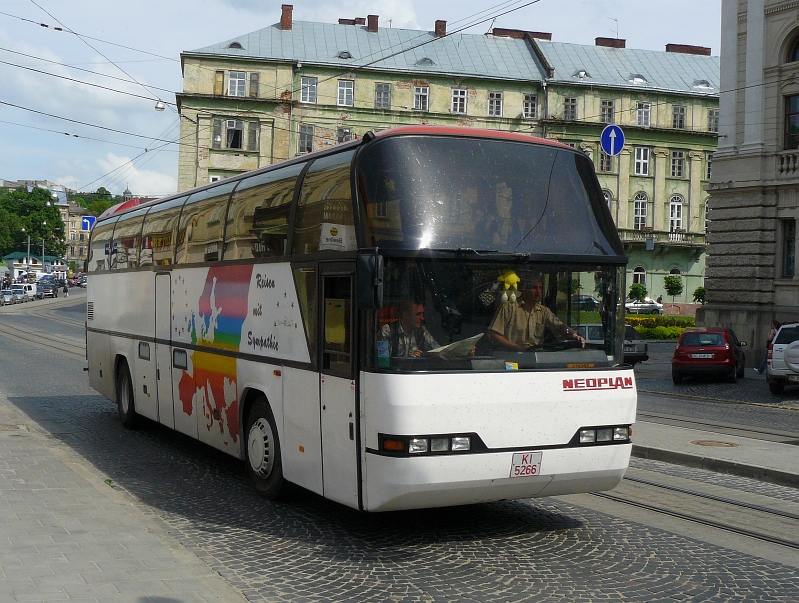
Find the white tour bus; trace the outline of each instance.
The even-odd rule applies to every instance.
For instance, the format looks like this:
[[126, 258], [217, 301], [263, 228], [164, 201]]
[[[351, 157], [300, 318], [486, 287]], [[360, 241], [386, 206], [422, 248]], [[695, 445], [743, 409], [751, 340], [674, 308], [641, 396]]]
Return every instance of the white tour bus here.
[[[611, 489], [620, 482], [628, 465], [637, 398], [633, 370], [622, 361], [625, 254], [588, 157], [564, 145], [521, 135], [471, 129], [418, 126], [393, 129], [132, 208], [113, 212], [94, 226], [88, 263], [87, 351], [90, 386], [117, 403], [123, 426], [132, 428], [145, 416], [244, 460], [258, 492], [275, 499], [288, 481], [352, 508], [373, 511], [442, 506]], [[601, 323], [605, 343], [583, 347], [568, 325]], [[581, 293], [602, 301], [588, 312], [577, 301]], [[516, 333], [503, 331], [506, 319], [513, 322]]]

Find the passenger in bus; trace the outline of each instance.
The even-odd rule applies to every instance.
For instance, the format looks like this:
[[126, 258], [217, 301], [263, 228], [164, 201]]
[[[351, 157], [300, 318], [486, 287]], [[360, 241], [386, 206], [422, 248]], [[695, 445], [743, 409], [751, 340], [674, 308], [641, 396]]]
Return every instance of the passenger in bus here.
[[485, 338], [493, 348], [515, 351], [524, 351], [533, 346], [541, 345], [548, 333], [558, 340], [574, 339], [580, 342], [581, 347], [585, 347], [585, 340], [566, 325], [548, 308], [541, 303], [543, 292], [543, 278], [540, 274], [524, 279], [521, 284], [521, 299], [515, 302], [509, 301], [501, 303], [485, 334]]
[[397, 321], [382, 326], [378, 339], [389, 342], [389, 356], [394, 357], [420, 357], [426, 352], [439, 347], [439, 344], [424, 326], [424, 305], [419, 299], [407, 298], [402, 300], [399, 306], [399, 317]]

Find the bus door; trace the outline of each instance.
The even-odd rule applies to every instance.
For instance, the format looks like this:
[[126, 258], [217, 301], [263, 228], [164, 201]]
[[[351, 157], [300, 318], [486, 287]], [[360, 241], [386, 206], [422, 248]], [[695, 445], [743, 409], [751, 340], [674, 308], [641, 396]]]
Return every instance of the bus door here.
[[325, 497], [350, 506], [359, 507], [359, 496], [357, 426], [358, 419], [354, 359], [352, 275], [352, 271], [335, 270], [331, 268], [322, 272], [322, 316], [321, 325], [322, 358], [320, 370], [320, 387], [323, 481], [323, 492]]
[[172, 366], [169, 343], [171, 332], [171, 275], [167, 273], [156, 274], [155, 299], [155, 355], [157, 384], [158, 418], [159, 422], [174, 429], [174, 418], [172, 388]]

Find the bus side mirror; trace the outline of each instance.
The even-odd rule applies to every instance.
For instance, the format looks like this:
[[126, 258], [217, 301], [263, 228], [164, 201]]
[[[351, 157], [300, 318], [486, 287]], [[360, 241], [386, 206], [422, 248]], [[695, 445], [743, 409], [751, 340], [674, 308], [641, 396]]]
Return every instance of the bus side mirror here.
[[383, 257], [378, 254], [376, 248], [374, 254], [370, 255], [362, 255], [358, 256], [356, 269], [356, 288], [358, 305], [359, 309], [377, 309], [382, 307], [383, 299], [383, 278], [384, 270]]

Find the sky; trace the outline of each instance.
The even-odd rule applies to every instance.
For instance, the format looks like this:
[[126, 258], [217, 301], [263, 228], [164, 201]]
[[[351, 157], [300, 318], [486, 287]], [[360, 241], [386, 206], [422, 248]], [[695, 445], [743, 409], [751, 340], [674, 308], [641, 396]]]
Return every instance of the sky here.
[[[3, 0], [0, 4], [0, 180], [48, 180], [81, 191], [94, 191], [101, 186], [118, 195], [127, 187], [137, 196], [161, 196], [177, 191], [177, 159], [179, 119], [174, 109], [175, 93], [183, 90], [179, 53], [208, 46], [279, 22], [282, 3], [292, 0]], [[379, 15], [379, 26], [432, 31], [435, 19], [446, 19], [448, 31], [471, 25], [464, 33], [482, 35], [493, 26], [551, 32], [553, 41], [593, 45], [595, 37], [625, 38], [627, 48], [663, 50], [668, 42], [710, 47], [713, 55], [719, 55], [721, 0], [438, 0], [434, 2], [418, 0], [294, 0], [294, 20], [337, 23], [338, 19]], [[160, 113], [154, 109], [159, 98], [167, 108]]]

